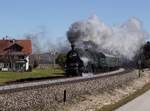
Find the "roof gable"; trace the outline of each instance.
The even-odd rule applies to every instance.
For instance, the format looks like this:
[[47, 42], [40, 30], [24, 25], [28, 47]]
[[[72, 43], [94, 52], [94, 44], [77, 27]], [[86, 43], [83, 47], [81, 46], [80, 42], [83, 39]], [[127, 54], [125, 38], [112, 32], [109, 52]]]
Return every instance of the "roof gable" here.
[[18, 47], [16, 48], [20, 49], [20, 51], [24, 54], [28, 55], [32, 53], [32, 45], [31, 40], [15, 40], [15, 43], [12, 42], [12, 40], [0, 40], [0, 55], [7, 53], [8, 50], [6, 50], [11, 48]]
[[9, 50], [16, 51], [20, 51], [24, 48], [16, 43], [15, 43], [5, 49], [3, 50]]

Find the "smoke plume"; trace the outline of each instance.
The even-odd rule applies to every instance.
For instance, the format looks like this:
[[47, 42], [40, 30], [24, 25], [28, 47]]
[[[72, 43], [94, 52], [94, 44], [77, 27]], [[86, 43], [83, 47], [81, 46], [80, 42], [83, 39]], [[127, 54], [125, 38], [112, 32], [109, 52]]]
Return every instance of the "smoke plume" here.
[[68, 39], [71, 44], [79, 44], [75, 46], [79, 46], [83, 48], [91, 48], [94, 50], [100, 51], [108, 53], [131, 60], [133, 59], [137, 52], [144, 43], [148, 34], [148, 33], [144, 31], [142, 22], [138, 19], [134, 17], [129, 19], [129, 20], [120, 25], [111, 27], [109, 26], [108, 26], [98, 19], [98, 17], [94, 15], [85, 20], [78, 21], [72, 24], [69, 29], [67, 33]]

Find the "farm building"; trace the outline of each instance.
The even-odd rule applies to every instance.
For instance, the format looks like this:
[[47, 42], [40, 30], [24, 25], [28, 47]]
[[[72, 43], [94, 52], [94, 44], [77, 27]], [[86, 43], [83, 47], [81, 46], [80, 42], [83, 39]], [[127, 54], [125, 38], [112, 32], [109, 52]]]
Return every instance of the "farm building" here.
[[29, 68], [29, 56], [32, 52], [32, 45], [31, 40], [18, 40], [12, 39], [14, 40], [6, 39], [7, 40], [3, 39], [4, 40], [0, 40], [0, 70], [6, 71], [10, 70], [8, 71], [27, 71]]

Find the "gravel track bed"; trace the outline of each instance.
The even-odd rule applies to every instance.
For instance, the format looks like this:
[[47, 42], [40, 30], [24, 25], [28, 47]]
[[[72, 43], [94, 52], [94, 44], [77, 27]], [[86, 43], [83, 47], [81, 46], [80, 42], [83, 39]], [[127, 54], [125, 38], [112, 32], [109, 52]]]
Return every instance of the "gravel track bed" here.
[[[60, 111], [97, 111], [103, 107], [105, 105], [113, 104], [126, 97], [131, 94], [132, 94], [136, 91], [140, 89], [146, 84], [150, 82], [150, 70], [146, 69], [143, 73], [142, 71], [142, 77], [129, 82], [129, 83], [126, 84], [121, 86], [122, 87], [117, 87], [108, 91], [100, 92], [96, 92], [92, 94], [83, 95], [74, 99], [72, 99], [72, 101], [68, 103], [67, 102]], [[134, 71], [128, 73], [137, 73], [138, 75], [138, 70], [134, 70]]]

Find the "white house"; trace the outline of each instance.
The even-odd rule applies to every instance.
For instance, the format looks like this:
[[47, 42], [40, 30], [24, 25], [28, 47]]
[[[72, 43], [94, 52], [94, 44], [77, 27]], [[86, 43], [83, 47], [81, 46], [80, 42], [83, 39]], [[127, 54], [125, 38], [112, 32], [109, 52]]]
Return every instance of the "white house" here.
[[0, 40], [0, 70], [4, 70], [7, 71], [5, 70], [16, 71], [27, 71], [29, 68], [29, 55], [31, 55], [32, 51], [32, 45], [31, 40], [18, 40], [12, 39], [14, 40], [8, 40], [8, 39], [6, 40], [2, 39], [4, 40]]

